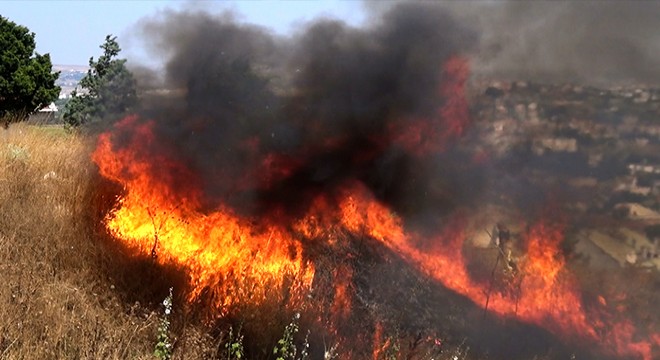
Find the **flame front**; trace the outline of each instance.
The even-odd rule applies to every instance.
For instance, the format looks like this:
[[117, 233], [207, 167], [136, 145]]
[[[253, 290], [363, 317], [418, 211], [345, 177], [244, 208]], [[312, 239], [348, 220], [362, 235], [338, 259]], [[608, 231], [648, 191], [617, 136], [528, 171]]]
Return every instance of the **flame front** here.
[[[110, 134], [102, 135], [93, 157], [102, 175], [123, 185], [125, 192], [117, 209], [107, 217], [107, 228], [118, 238], [145, 254], [151, 253], [163, 264], [172, 262], [185, 268], [189, 274], [192, 287], [189, 300], [194, 300], [205, 291], [211, 290], [217, 307], [221, 313], [226, 312], [232, 305], [246, 301], [258, 304], [270, 296], [287, 296], [295, 301], [300, 299], [311, 284], [314, 273], [314, 267], [303, 259], [301, 245], [290, 233], [276, 226], [261, 226], [257, 228], [227, 209], [218, 209], [209, 213], [201, 213], [199, 202], [199, 194], [193, 189], [183, 197], [176, 195], [168, 182], [167, 174], [180, 173], [193, 183], [195, 177], [185, 169], [164, 156], [157, 159], [141, 157], [141, 149], [150, 146], [153, 139], [150, 123], [136, 125], [136, 117], [128, 117], [119, 126], [132, 128], [134, 132], [131, 146], [116, 150], [112, 149]], [[156, 178], [156, 173], [165, 176]]]
[[[423, 273], [498, 316], [515, 318], [544, 328], [569, 341], [585, 341], [602, 344], [613, 353], [652, 360], [652, 341], [635, 341], [636, 331], [629, 320], [617, 321], [585, 307], [574, 278], [565, 270], [565, 260], [558, 249], [563, 237], [561, 228], [543, 222], [533, 225], [526, 235], [526, 257], [520, 264], [520, 277], [511, 287], [489, 290], [489, 284], [473, 279], [467, 269], [467, 261], [462, 251], [469, 219], [458, 210], [433, 237], [429, 238], [407, 230], [403, 220], [387, 205], [377, 200], [362, 182], [350, 179], [336, 186], [332, 193], [315, 195], [308, 208], [288, 223], [270, 222], [267, 217], [256, 219], [238, 215], [230, 208], [221, 205], [211, 211], [204, 210], [203, 197], [196, 174], [170, 154], [165, 146], [159, 144], [152, 131], [153, 122], [142, 122], [134, 115], [118, 123], [114, 131], [123, 134], [122, 147], [113, 148], [113, 132], [101, 135], [93, 159], [98, 164], [101, 175], [122, 185], [124, 191], [116, 208], [107, 217], [106, 226], [113, 235], [144, 255], [152, 254], [159, 263], [176, 265], [184, 268], [189, 277], [189, 299], [193, 301], [209, 293], [219, 314], [228, 314], [233, 306], [243, 303], [258, 304], [274, 297], [293, 307], [304, 307], [315, 279], [314, 259], [305, 256], [305, 244], [320, 238], [332, 245], [334, 240], [327, 229], [339, 228], [361, 237], [367, 237], [379, 242]], [[440, 90], [448, 100], [438, 111], [438, 120], [447, 125], [444, 132], [428, 131], [441, 127], [433, 121], [412, 121], [408, 130], [389, 128], [393, 142], [419, 156], [441, 150], [449, 138], [460, 135], [467, 120], [467, 106], [462, 92], [468, 70], [460, 60], [453, 59], [446, 65], [448, 79]], [[352, 269], [348, 266], [335, 269], [332, 275], [335, 282], [334, 299], [328, 309], [334, 315], [318, 317], [340, 322], [350, 318]], [[271, 164], [274, 157], [269, 155], [263, 161], [271, 171], [265, 179], [286, 177], [293, 165], [284, 167]], [[378, 324], [374, 342], [382, 342], [382, 328]], [[658, 344], [660, 335], [652, 333], [651, 338]]]
[[[465, 237], [465, 219], [459, 215], [455, 216], [442, 233], [430, 242], [415, 234], [405, 232], [401, 220], [385, 206], [379, 203], [362, 187], [356, 185], [345, 197], [341, 205], [341, 218], [344, 225], [352, 231], [366, 234], [382, 242], [412, 263], [421, 271], [436, 279], [449, 288], [471, 299], [474, 303], [502, 316], [516, 318], [545, 328], [568, 341], [580, 339], [605, 345], [612, 353], [624, 356], [639, 356], [646, 360], [652, 360], [652, 341], [635, 341], [636, 329], [629, 320], [616, 321], [595, 311], [589, 312], [584, 307], [573, 277], [564, 269], [565, 261], [559, 250], [559, 245], [563, 237], [561, 228], [543, 223], [536, 224], [527, 235], [527, 258], [523, 261], [517, 288], [490, 292], [486, 290], [489, 285], [473, 280], [467, 270], [467, 262], [461, 251]], [[415, 244], [432, 244], [423, 247]]]

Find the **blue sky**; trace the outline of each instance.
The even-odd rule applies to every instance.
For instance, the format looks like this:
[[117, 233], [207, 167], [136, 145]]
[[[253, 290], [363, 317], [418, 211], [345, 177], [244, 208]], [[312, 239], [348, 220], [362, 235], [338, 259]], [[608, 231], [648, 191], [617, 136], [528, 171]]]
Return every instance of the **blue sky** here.
[[107, 34], [117, 35], [125, 57], [138, 59], [142, 54], [140, 41], [131, 36], [131, 31], [139, 20], [147, 16], [153, 16], [165, 9], [201, 8], [213, 13], [219, 13], [226, 10], [234, 10], [239, 16], [239, 20], [249, 23], [259, 24], [280, 34], [287, 34], [298, 24], [306, 22], [322, 16], [338, 18], [352, 24], [360, 24], [364, 17], [364, 9], [361, 1], [315, 1], [309, 0], [287, 1], [258, 0], [230, 1], [123, 0], [89, 1], [78, 0], [74, 1], [0, 0], [0, 14], [14, 22], [27, 27], [36, 34], [37, 48], [38, 53], [50, 53], [53, 64], [70, 65], [87, 65], [90, 56], [97, 58], [101, 51], [99, 47]]

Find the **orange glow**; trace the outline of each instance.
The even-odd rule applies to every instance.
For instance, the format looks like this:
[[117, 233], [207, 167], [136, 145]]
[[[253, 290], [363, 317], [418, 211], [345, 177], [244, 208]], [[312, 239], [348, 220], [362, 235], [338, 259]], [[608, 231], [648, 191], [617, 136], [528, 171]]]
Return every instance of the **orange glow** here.
[[[559, 245], [562, 239], [562, 229], [539, 222], [527, 234], [527, 256], [520, 271], [523, 277], [518, 291], [495, 290], [490, 294], [488, 310], [501, 316], [514, 317], [547, 329], [568, 341], [583, 340], [607, 345], [612, 352], [625, 356], [640, 356], [646, 360], [652, 360], [650, 342], [634, 341], [635, 329], [629, 321], [614, 321], [605, 317], [593, 319], [588, 318], [572, 276], [564, 270], [565, 262], [559, 250]], [[485, 307], [487, 285], [473, 280], [468, 273], [465, 259], [461, 252], [464, 238], [465, 220], [457, 215], [438, 237], [429, 242], [403, 230], [402, 221], [385, 206], [376, 201], [365, 187], [355, 184], [348, 193], [341, 204], [342, 222], [346, 228], [358, 233], [365, 233], [387, 245], [423, 272], [439, 281], [447, 287], [467, 297], [480, 306]], [[418, 246], [423, 243], [431, 245]]]
[[383, 338], [383, 326], [381, 322], [376, 322], [375, 327], [373, 338], [373, 348], [372, 359], [374, 360], [378, 360], [381, 353], [383, 349], [383, 344], [382, 346], [383, 341], [382, 336]]
[[333, 319], [333, 323], [337, 323], [340, 321], [346, 321], [350, 316], [352, 305], [351, 294], [349, 286], [352, 282], [352, 270], [347, 266], [341, 266], [333, 271], [333, 282], [335, 285], [334, 299], [331, 308], [331, 312], [335, 319]]
[[129, 146], [113, 150], [111, 137], [108, 133], [101, 136], [93, 158], [98, 165], [101, 175], [122, 184], [125, 191], [118, 208], [107, 217], [106, 224], [109, 231], [128, 245], [147, 255], [153, 251], [158, 262], [164, 264], [172, 262], [185, 268], [189, 274], [192, 290], [189, 295], [191, 301], [196, 299], [205, 291], [210, 291], [214, 301], [221, 314], [226, 312], [232, 305], [247, 301], [257, 304], [264, 301], [270, 296], [282, 297], [285, 291], [291, 299], [302, 299], [305, 291], [311, 284], [314, 273], [314, 267], [303, 259], [301, 245], [289, 232], [277, 226], [263, 226], [258, 229], [247, 221], [235, 215], [228, 209], [219, 208], [209, 214], [199, 211], [199, 194], [193, 188], [184, 196], [177, 195], [167, 183], [171, 180], [161, 174], [164, 167], [168, 174], [175, 170], [194, 181], [194, 177], [183, 167], [174, 164], [164, 155], [157, 155], [156, 159], [141, 157], [143, 148], [153, 141], [150, 123], [138, 125], [135, 117], [130, 117], [119, 123], [118, 127], [132, 127], [134, 132]]
[[[174, 264], [183, 268], [189, 278], [189, 301], [195, 301], [209, 295], [219, 316], [226, 315], [235, 306], [246, 303], [258, 305], [274, 298], [296, 308], [304, 308], [315, 279], [315, 266], [303, 251], [308, 244], [319, 240], [333, 246], [342, 232], [349, 232], [359, 238], [370, 238], [381, 243], [422, 273], [468, 299], [498, 316], [518, 319], [544, 328], [569, 342], [580, 341], [602, 344], [610, 352], [625, 356], [637, 356], [647, 360], [652, 360], [650, 341], [636, 341], [636, 331], [631, 322], [615, 320], [598, 309], [586, 309], [574, 279], [566, 270], [564, 259], [559, 249], [564, 229], [543, 222], [535, 223], [525, 235], [526, 255], [519, 265], [518, 283], [507, 288], [494, 288], [487, 296], [489, 285], [471, 278], [462, 250], [469, 220], [459, 211], [449, 218], [435, 236], [425, 237], [407, 230], [404, 221], [387, 205], [377, 200], [367, 187], [356, 180], [346, 180], [329, 194], [318, 194], [301, 214], [285, 223], [240, 216], [227, 206], [220, 205], [210, 211], [203, 206], [203, 194], [196, 174], [158, 142], [152, 131], [154, 123], [140, 121], [133, 115], [121, 121], [114, 128], [124, 135], [118, 138], [111, 132], [101, 135], [93, 157], [102, 176], [120, 184], [124, 191], [116, 208], [104, 219], [107, 230], [128, 247], [145, 256], [153, 255], [159, 264]], [[438, 110], [436, 119], [417, 119], [398, 129], [391, 129], [396, 144], [419, 156], [442, 150], [447, 141], [462, 134], [469, 119], [463, 89], [469, 71], [464, 58], [453, 58], [445, 65], [440, 93], [446, 101]], [[347, 323], [353, 307], [353, 267], [338, 266], [332, 273], [334, 293], [327, 313], [318, 317], [336, 323]], [[288, 177], [300, 164], [295, 160], [266, 154], [259, 170], [266, 188], [273, 181]], [[381, 346], [383, 331], [381, 323], [375, 325], [373, 358], [377, 358], [388, 344]], [[246, 141], [246, 148], [253, 149], [259, 145], [257, 140]], [[660, 336], [652, 333], [651, 338], [658, 345]], [[606, 306], [605, 299], [599, 298], [601, 308]]]
[[451, 58], [444, 64], [442, 76], [438, 92], [444, 102], [436, 111], [436, 115], [429, 118], [414, 118], [398, 124], [390, 129], [396, 143], [406, 149], [409, 153], [422, 156], [443, 151], [449, 140], [454, 140], [461, 136], [469, 123], [468, 105], [465, 96], [465, 85], [469, 75], [469, 64], [467, 58], [456, 56]]

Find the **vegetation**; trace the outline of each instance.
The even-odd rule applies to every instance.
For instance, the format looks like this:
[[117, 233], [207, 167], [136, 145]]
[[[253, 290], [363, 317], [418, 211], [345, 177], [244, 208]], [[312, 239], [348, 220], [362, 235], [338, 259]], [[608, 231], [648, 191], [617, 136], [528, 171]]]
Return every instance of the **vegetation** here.
[[[100, 228], [103, 210], [115, 205], [117, 190], [100, 178], [89, 158], [93, 145], [91, 139], [80, 134], [63, 131], [61, 127], [32, 127], [15, 123], [36, 109], [59, 88], [47, 88], [53, 76], [49, 56], [34, 55], [34, 34], [0, 16], [0, 101], [0, 121], [8, 130], [0, 133], [0, 277], [0, 359], [68, 359], [72, 358], [135, 359], [167, 359], [190, 358], [229, 359], [256, 358], [260, 359], [361, 358], [374, 347], [373, 358], [474, 359], [481, 355], [465, 344], [450, 338], [446, 346], [440, 337], [422, 338], [421, 332], [414, 336], [403, 331], [389, 334], [393, 326], [374, 339], [356, 337], [366, 348], [352, 354], [331, 341], [321, 353], [318, 346], [327, 334], [338, 330], [319, 328], [317, 323], [298, 312], [290, 316], [276, 300], [256, 308], [247, 304], [220, 321], [202, 322], [196, 309], [171, 290], [185, 288], [185, 275], [175, 267], [159, 267], [147, 256], [136, 255], [117, 243]], [[403, 303], [401, 312], [394, 313], [398, 326], [416, 328], [431, 324], [441, 329], [472, 321], [477, 325], [464, 325], [457, 332], [474, 327], [487, 334], [488, 326], [480, 309], [477, 315], [434, 293], [429, 297], [431, 286], [417, 281], [397, 260], [372, 257], [370, 267], [359, 266], [358, 280], [371, 279], [382, 289], [371, 297], [371, 292], [361, 293], [356, 305], [364, 307], [364, 314], [379, 314]], [[64, 119], [70, 127], [122, 116], [137, 104], [135, 81], [119, 55], [120, 49], [115, 37], [107, 36], [99, 60], [90, 59], [90, 70], [81, 82], [82, 91], [67, 103]], [[649, 329], [656, 323], [651, 314], [654, 294], [635, 296], [643, 292], [624, 276], [584, 269], [591, 278], [582, 279], [586, 289], [602, 289], [602, 284], [611, 284], [607, 299], [617, 299], [620, 293], [633, 294], [627, 302], [616, 300], [607, 305], [614, 309], [627, 303]], [[546, 169], [553, 166], [571, 176], [576, 176], [589, 167], [586, 154], [546, 157], [537, 160]], [[639, 194], [622, 193], [611, 206], [621, 202], [642, 201]], [[657, 278], [647, 274], [640, 289], [655, 289], [659, 286]], [[557, 120], [568, 116], [565, 109], [552, 107], [549, 111]], [[364, 258], [355, 243], [345, 251], [353, 258]], [[645, 228], [648, 237], [660, 237], [660, 225]], [[375, 303], [374, 298], [404, 299], [399, 303], [386, 304]], [[359, 324], [363, 319], [352, 313], [345, 321], [347, 325]], [[625, 173], [625, 160], [621, 162], [611, 178]], [[326, 271], [318, 274], [320, 288], [331, 274]], [[626, 207], [614, 208], [614, 215], [625, 219]], [[521, 157], [529, 153], [529, 144], [522, 143]], [[18, 106], [19, 94], [29, 100], [23, 107]], [[559, 358], [550, 352], [534, 359]], [[28, 63], [21, 64], [19, 54], [27, 54]], [[252, 78], [251, 87], [258, 88], [263, 84]], [[505, 95], [501, 92], [486, 95], [499, 98]], [[236, 72], [243, 75], [244, 69], [237, 64]], [[13, 73], [4, 73], [13, 66], [18, 66]], [[447, 324], [427, 319], [448, 320]], [[310, 298], [313, 303], [325, 297]], [[572, 131], [565, 136], [579, 136]], [[200, 87], [195, 91], [210, 91]]]
[[41, 55], [35, 53], [36, 42], [34, 33], [30, 32], [28, 28], [17, 24], [0, 15], [0, 118], [3, 122], [4, 127], [7, 128], [10, 122], [24, 121], [29, 115], [58, 98], [60, 88], [55, 85], [59, 73], [53, 73], [49, 54]]
[[161, 360], [169, 360], [172, 356], [172, 344], [170, 338], [170, 316], [172, 311], [173, 299], [172, 288], [170, 288], [169, 294], [163, 302], [164, 309], [164, 314], [158, 329], [158, 336], [157, 343], [155, 347], [154, 356]]
[[226, 350], [225, 358], [228, 360], [239, 360], [245, 358], [244, 351], [243, 340], [243, 336], [239, 328], [236, 334], [234, 334], [233, 327], [230, 326], [229, 331], [228, 340], [226, 341], [224, 346]]
[[0, 145], [0, 249], [0, 274], [3, 284], [0, 288], [0, 358], [7, 359], [105, 358], [110, 359], [145, 358], [153, 347], [144, 335], [151, 335], [157, 325], [155, 317], [142, 317], [124, 310], [118, 297], [110, 291], [110, 285], [103, 275], [103, 247], [92, 242], [87, 202], [91, 199], [93, 171], [88, 155], [88, 146], [82, 138], [62, 132], [54, 133], [16, 123], [6, 131]]
[[650, 239], [660, 238], [660, 224], [656, 224], [654, 225], [650, 225], [645, 227], [644, 229], [646, 236]]
[[115, 119], [121, 117], [130, 111], [137, 104], [136, 86], [135, 79], [125, 66], [126, 60], [117, 58], [121, 50], [115, 36], [107, 35], [104, 42], [100, 47], [104, 52], [95, 62], [93, 56], [89, 62], [90, 68], [86, 76], [82, 78], [79, 84], [81, 92], [74, 91], [70, 100], [66, 106], [63, 118], [65, 123], [70, 126], [75, 127], [88, 123], [106, 119]]
[[[31, 126], [22, 123], [10, 125], [7, 131], [0, 132], [0, 250], [0, 355], [1, 359], [153, 359], [162, 319], [162, 299], [168, 295], [170, 284], [176, 284], [169, 270], [155, 268], [151, 259], [133, 258], [99, 231], [100, 215], [92, 209], [111, 203], [89, 157], [93, 144], [83, 135], [64, 131], [60, 128]], [[170, 316], [180, 356], [184, 352], [186, 358], [208, 358], [214, 356], [216, 347], [203, 326], [181, 326], [182, 319], [174, 317]]]
[[[241, 314], [221, 323], [208, 324], [199, 318], [191, 305], [175, 292], [170, 295], [169, 288], [185, 288], [180, 269], [157, 266], [149, 256], [134, 255], [108, 237], [99, 227], [102, 209], [112, 206], [115, 192], [99, 178], [89, 157], [93, 144], [85, 134], [64, 131], [60, 128], [12, 124], [2, 137], [0, 144], [0, 250], [0, 277], [3, 281], [0, 291], [0, 359], [152, 359], [156, 358], [257, 359], [292, 359], [319, 358], [319, 349], [310, 349], [312, 338], [328, 329], [312, 328], [310, 320], [298, 314], [283, 314], [279, 303], [259, 309], [247, 306]], [[327, 348], [320, 352], [324, 359], [342, 358], [342, 352], [328, 337]], [[451, 359], [456, 351], [449, 351], [436, 359]], [[399, 358], [404, 358], [406, 348], [402, 347]]]
[[[276, 360], [296, 360], [297, 349], [294, 338], [299, 330], [299, 326], [297, 322], [301, 314], [296, 313], [291, 322], [285, 328], [282, 338], [278, 340], [277, 345], [273, 348], [273, 353], [276, 357]], [[306, 345], [303, 349], [300, 359], [307, 359]]]

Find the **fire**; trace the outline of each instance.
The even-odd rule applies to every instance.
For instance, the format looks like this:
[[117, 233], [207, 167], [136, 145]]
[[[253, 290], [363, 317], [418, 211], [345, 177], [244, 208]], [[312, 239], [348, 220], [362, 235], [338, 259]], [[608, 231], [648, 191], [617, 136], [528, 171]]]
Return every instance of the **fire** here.
[[332, 323], [337, 323], [340, 321], [345, 321], [349, 318], [352, 306], [352, 301], [350, 297], [350, 290], [349, 285], [352, 281], [352, 270], [347, 266], [343, 266], [336, 269], [333, 273], [333, 283], [336, 284], [333, 302], [331, 308], [331, 312], [336, 318]]
[[380, 355], [382, 351], [383, 333], [383, 327], [382, 323], [378, 322], [377, 322], [375, 326], [375, 328], [373, 338], [373, 348], [374, 346], [372, 358], [374, 360], [378, 360]]
[[429, 242], [415, 234], [405, 232], [401, 220], [386, 207], [375, 200], [363, 187], [354, 186], [341, 203], [342, 224], [352, 231], [369, 234], [372, 238], [381, 241], [416, 266], [419, 270], [436, 279], [449, 288], [469, 298], [477, 305], [488, 306], [488, 310], [505, 317], [513, 317], [545, 328], [569, 341], [577, 338], [610, 346], [611, 351], [623, 356], [640, 356], [646, 360], [652, 359], [650, 342], [634, 341], [635, 329], [629, 320], [617, 321], [602, 316], [591, 320], [588, 315], [598, 316], [587, 311], [577, 290], [574, 279], [565, 269], [565, 261], [560, 252], [559, 245], [562, 239], [561, 227], [551, 226], [542, 222], [534, 226], [527, 235], [527, 258], [522, 265], [518, 289], [493, 291], [490, 295], [485, 290], [488, 285], [474, 281], [467, 271], [466, 260], [461, 252], [462, 243], [465, 238], [465, 220], [460, 216], [456, 216], [441, 235]]
[[111, 134], [105, 134], [100, 137], [98, 147], [92, 156], [102, 175], [123, 185], [125, 192], [117, 209], [108, 216], [106, 226], [113, 235], [145, 254], [152, 254], [158, 262], [164, 264], [172, 262], [185, 268], [189, 274], [192, 290], [189, 296], [191, 300], [197, 299], [205, 290], [212, 290], [215, 304], [221, 313], [226, 312], [231, 306], [244, 301], [259, 303], [271, 296], [281, 297], [285, 291], [293, 299], [301, 298], [313, 279], [314, 267], [303, 259], [301, 245], [288, 231], [274, 225], [258, 228], [232, 213], [230, 209], [221, 208], [209, 213], [200, 212], [199, 194], [191, 187], [185, 198], [175, 193], [171, 185], [174, 181], [166, 174], [181, 173], [194, 183], [194, 176], [184, 167], [175, 163], [162, 153], [156, 159], [145, 157], [144, 152], [153, 144], [152, 123], [138, 125], [136, 117], [128, 117], [117, 127], [132, 129], [129, 147], [113, 150]]
[[405, 148], [409, 153], [422, 156], [443, 151], [449, 140], [459, 138], [469, 123], [468, 105], [465, 96], [465, 85], [469, 75], [469, 63], [465, 57], [455, 56], [447, 60], [443, 67], [442, 81], [438, 93], [445, 102], [436, 111], [436, 115], [429, 118], [416, 118], [404, 123], [394, 123], [391, 129], [395, 143]]
[[[562, 228], [542, 221], [532, 226], [526, 235], [526, 257], [520, 264], [519, 272], [508, 288], [489, 289], [489, 284], [473, 279], [467, 269], [467, 261], [462, 251], [469, 220], [459, 210], [430, 238], [407, 230], [403, 219], [386, 204], [378, 200], [364, 184], [354, 179], [345, 180], [327, 193], [317, 194], [302, 213], [284, 223], [266, 218], [252, 218], [238, 214], [231, 208], [222, 204], [209, 211], [203, 204], [204, 198], [197, 174], [174, 156], [153, 134], [154, 122], [143, 122], [134, 115], [118, 123], [113, 131], [101, 135], [93, 157], [102, 176], [122, 185], [124, 191], [117, 206], [105, 219], [108, 231], [128, 246], [162, 264], [174, 264], [184, 269], [189, 278], [189, 301], [195, 301], [209, 294], [219, 315], [224, 315], [241, 303], [260, 304], [274, 298], [292, 307], [303, 308], [315, 282], [316, 269], [312, 258], [305, 254], [305, 246], [314, 241], [323, 241], [331, 245], [337, 242], [336, 234], [327, 229], [335, 228], [378, 241], [426, 275], [491, 312], [505, 318], [515, 318], [544, 328], [569, 341], [577, 340], [605, 344], [612, 352], [627, 356], [640, 356], [647, 360], [652, 359], [650, 342], [635, 341], [636, 330], [628, 320], [619, 321], [586, 307], [559, 249], [563, 236]], [[465, 59], [453, 58], [445, 64], [444, 79], [439, 90], [445, 100], [434, 119], [415, 119], [402, 128], [396, 124], [386, 131], [394, 142], [416, 156], [422, 156], [442, 150], [448, 141], [462, 134], [468, 121], [467, 103], [464, 98], [464, 86], [468, 71]], [[328, 309], [333, 315], [318, 317], [344, 323], [350, 318], [353, 269], [346, 265], [336, 268], [332, 274], [334, 284], [333, 299]], [[272, 182], [288, 177], [301, 164], [295, 159], [267, 153], [260, 162], [261, 186], [268, 188]], [[377, 323], [373, 340], [375, 344], [382, 342], [383, 327]], [[248, 140], [245, 148], [256, 157], [258, 141]], [[658, 343], [658, 333], [650, 337]], [[382, 349], [374, 349], [375, 358]], [[114, 146], [120, 139], [123, 146]]]

